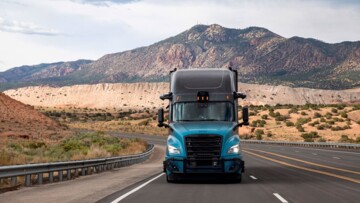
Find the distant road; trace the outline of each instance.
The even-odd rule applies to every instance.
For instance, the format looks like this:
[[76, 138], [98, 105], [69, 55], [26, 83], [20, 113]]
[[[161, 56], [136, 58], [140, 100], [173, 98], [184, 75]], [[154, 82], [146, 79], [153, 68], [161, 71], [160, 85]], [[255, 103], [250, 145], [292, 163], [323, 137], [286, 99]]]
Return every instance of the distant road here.
[[360, 196], [360, 152], [353, 152], [271, 145], [249, 144], [242, 144], [246, 167], [246, 171], [243, 175], [243, 183], [237, 184], [224, 182], [213, 178], [206, 180], [197, 179], [181, 183], [171, 184], [166, 182], [166, 178], [161, 171], [166, 141], [166, 136], [130, 135], [111, 133], [120, 137], [132, 137], [141, 138], [157, 145], [157, 149], [151, 159], [145, 163], [100, 174], [83, 177], [62, 183], [53, 184], [21, 189], [17, 191], [0, 194], [0, 202], [118, 202], [116, 200], [123, 202], [186, 203], [184, 202], [199, 203], [204, 202], [208, 203], [215, 202], [259, 202], [263, 203], [274, 202], [327, 202], [359, 202]]

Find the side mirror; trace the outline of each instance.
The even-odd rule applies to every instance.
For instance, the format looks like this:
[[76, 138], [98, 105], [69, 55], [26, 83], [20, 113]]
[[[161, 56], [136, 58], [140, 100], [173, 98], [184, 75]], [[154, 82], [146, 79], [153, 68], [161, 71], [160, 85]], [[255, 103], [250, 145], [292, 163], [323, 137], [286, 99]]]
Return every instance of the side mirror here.
[[248, 107], [243, 107], [242, 110], [242, 117], [243, 121], [242, 125], [249, 125], [249, 112]]
[[244, 124], [245, 126], [249, 125], [249, 112], [248, 107], [243, 107], [242, 110], [242, 116], [243, 122], [241, 123], [236, 124], [233, 128], [234, 132], [238, 127], [242, 127]]
[[158, 127], [165, 127], [165, 128], [169, 127], [168, 125], [164, 123], [164, 112], [163, 108], [160, 108], [158, 111]]
[[241, 92], [235, 92], [233, 93], [234, 99], [242, 98], [240, 99], [245, 99], [246, 98], [246, 94]]
[[162, 100], [169, 99], [167, 100], [172, 100], [172, 92], [170, 92], [167, 94], [161, 95], [160, 98]]

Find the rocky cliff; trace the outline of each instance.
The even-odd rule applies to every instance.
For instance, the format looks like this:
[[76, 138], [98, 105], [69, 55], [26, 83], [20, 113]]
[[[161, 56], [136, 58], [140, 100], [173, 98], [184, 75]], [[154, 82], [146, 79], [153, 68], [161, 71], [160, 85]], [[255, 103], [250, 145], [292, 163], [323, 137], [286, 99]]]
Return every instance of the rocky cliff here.
[[[146, 108], [155, 109], [161, 106], [165, 107], [168, 103], [159, 99], [160, 95], [168, 92], [169, 88], [168, 83], [129, 83], [125, 84], [121, 83], [114, 84], [104, 83], [104, 84], [67, 86], [58, 88], [41, 86], [32, 87], [28, 87], [5, 91], [4, 93], [15, 99], [27, 104], [38, 106], [57, 107], [106, 108], [123, 108], [142, 109]], [[292, 88], [284, 86], [279, 86], [259, 85], [239, 83], [239, 89], [248, 95], [247, 99], [241, 101], [241, 104], [246, 104], [263, 105], [267, 104], [271, 105], [282, 104], [307, 104], [305, 103], [322, 104], [353, 103], [360, 103], [360, 90], [346, 91], [323, 90], [303, 88]]]

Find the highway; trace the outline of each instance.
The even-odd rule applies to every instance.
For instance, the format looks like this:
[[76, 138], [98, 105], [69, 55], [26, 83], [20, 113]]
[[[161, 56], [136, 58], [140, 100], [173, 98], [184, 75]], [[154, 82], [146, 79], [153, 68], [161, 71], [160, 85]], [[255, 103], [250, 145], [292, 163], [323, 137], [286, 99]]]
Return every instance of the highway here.
[[[123, 202], [206, 202], [232, 202], [236, 201], [247, 202], [359, 202], [360, 196], [360, 152], [339, 151], [320, 149], [282, 146], [274, 145], [242, 144], [243, 153], [246, 165], [246, 171], [243, 175], [243, 181], [239, 184], [230, 183], [222, 181], [217, 176], [207, 180], [202, 179], [188, 180], [182, 183], [171, 184], [167, 183], [165, 175], [156, 176], [151, 182], [137, 190], [137, 188], [151, 179], [151, 178], [131, 186], [124, 190], [117, 192], [98, 201], [99, 202], [111, 202], [119, 198]], [[147, 139], [150, 142], [160, 144], [159, 137], [140, 136], [139, 137]], [[125, 198], [121, 199], [125, 194]]]
[[144, 163], [112, 171], [84, 177], [65, 182], [20, 189], [21, 190], [0, 194], [0, 202], [96, 202], [107, 203], [124, 202], [129, 203], [133, 202], [176, 203], [193, 202], [197, 203], [204, 202], [277, 202], [359, 202], [360, 196], [360, 152], [348, 151], [339, 151], [322, 149], [282, 146], [276, 145], [242, 144], [246, 168], [242, 183], [232, 183], [223, 181], [217, 177], [199, 177], [179, 183], [167, 183], [166, 178], [162, 171], [161, 161], [164, 157], [164, 148], [167, 138], [159, 136], [137, 135], [120, 135], [114, 131], [113, 135], [123, 137], [133, 137], [142, 138], [157, 145], [157, 149], [152, 157]]

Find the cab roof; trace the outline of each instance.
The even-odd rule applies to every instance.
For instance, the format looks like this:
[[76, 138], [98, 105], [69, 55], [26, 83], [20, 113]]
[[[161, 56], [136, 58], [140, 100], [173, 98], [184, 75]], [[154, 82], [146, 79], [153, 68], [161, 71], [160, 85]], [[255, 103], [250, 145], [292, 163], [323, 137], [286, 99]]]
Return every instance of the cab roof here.
[[204, 69], [188, 69], [175, 71], [171, 76], [171, 92], [174, 94], [188, 94], [197, 93], [200, 91], [206, 91], [210, 93], [232, 93], [236, 90], [235, 85], [238, 82], [233, 80], [235, 79], [234, 72], [227, 69], [208, 69], [202, 68]]

